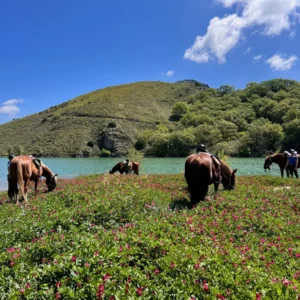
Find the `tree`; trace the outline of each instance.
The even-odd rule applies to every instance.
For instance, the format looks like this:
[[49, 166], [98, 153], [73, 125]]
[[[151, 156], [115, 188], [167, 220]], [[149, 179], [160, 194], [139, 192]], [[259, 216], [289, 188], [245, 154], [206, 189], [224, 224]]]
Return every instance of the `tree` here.
[[258, 156], [259, 157], [265, 154], [265, 152], [271, 151], [275, 151], [280, 148], [284, 136], [283, 132], [283, 128], [278, 124], [273, 124], [268, 120], [261, 118], [252, 123], [249, 128], [248, 135], [248, 145], [244, 145], [244, 147], [249, 147], [251, 151], [252, 155]]
[[200, 143], [199, 142], [206, 144], [206, 145], [209, 149], [219, 142], [223, 141], [222, 140], [222, 135], [220, 131], [215, 126], [206, 124], [202, 124], [197, 127], [195, 131], [195, 135], [196, 143]]
[[195, 146], [195, 138], [193, 134], [187, 130], [186, 130], [182, 132], [176, 132], [171, 134], [169, 140], [168, 155], [174, 157], [178, 157], [185, 156], [189, 154], [191, 148]]
[[189, 111], [189, 108], [187, 103], [183, 102], [178, 102], [173, 106], [172, 113], [172, 120], [180, 120], [181, 117]]
[[139, 134], [138, 133], [137, 139], [135, 144], [135, 148], [138, 150], [141, 150], [145, 148], [148, 144], [152, 135], [153, 135], [153, 130], [144, 130], [144, 131]]
[[150, 141], [151, 145], [150, 152], [151, 154], [156, 155], [160, 157], [164, 157], [167, 156], [169, 145], [170, 134], [166, 133], [156, 132], [155, 134]]
[[235, 91], [235, 90], [234, 86], [226, 85], [222, 85], [216, 90], [220, 93], [219, 94], [223, 96], [223, 95], [231, 93]]
[[300, 119], [296, 119], [284, 125], [285, 138], [284, 139], [283, 144], [286, 149], [294, 148], [295, 149], [300, 152]]
[[223, 141], [228, 141], [236, 138], [238, 134], [237, 127], [235, 124], [229, 121], [224, 120], [219, 120], [216, 127], [219, 129], [220, 133], [221, 131]]
[[19, 155], [18, 156], [23, 154], [24, 152], [24, 150], [22, 146], [18, 145], [18, 146], [13, 147], [13, 152], [15, 155]]

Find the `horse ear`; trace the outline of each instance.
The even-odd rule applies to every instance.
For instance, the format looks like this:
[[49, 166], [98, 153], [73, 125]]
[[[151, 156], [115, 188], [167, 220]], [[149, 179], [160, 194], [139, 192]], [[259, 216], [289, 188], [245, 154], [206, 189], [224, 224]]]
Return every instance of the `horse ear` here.
[[234, 175], [237, 171], [237, 169], [234, 169], [233, 172]]

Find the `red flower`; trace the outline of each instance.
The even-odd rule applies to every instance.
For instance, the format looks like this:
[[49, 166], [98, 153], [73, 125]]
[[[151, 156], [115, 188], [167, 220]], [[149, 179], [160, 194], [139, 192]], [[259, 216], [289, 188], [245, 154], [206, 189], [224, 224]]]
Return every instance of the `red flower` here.
[[141, 288], [137, 288], [136, 291], [136, 292], [138, 296], [142, 296], [143, 292], [143, 287], [139, 287]]
[[104, 282], [111, 278], [111, 275], [107, 273], [107, 274], [103, 276], [103, 280]]
[[205, 292], [209, 292], [209, 287], [207, 283], [204, 283], [203, 285], [203, 289]]
[[104, 295], [104, 291], [105, 289], [103, 284], [100, 284], [97, 291], [97, 297], [98, 299], [102, 299]]
[[173, 262], [170, 264], [170, 268], [174, 268], [175, 267], [175, 263]]
[[77, 258], [74, 254], [71, 259], [72, 262], [76, 262]]

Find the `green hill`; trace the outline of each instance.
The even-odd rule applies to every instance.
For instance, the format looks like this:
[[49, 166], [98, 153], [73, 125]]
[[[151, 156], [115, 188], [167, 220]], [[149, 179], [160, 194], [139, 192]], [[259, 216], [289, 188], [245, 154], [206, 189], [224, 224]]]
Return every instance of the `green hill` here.
[[194, 151], [197, 142], [205, 143], [210, 151], [235, 156], [262, 156], [271, 151], [280, 151], [293, 148], [300, 152], [300, 85], [297, 81], [285, 79], [275, 79], [263, 82], [247, 84], [245, 89], [238, 90], [227, 84], [215, 89], [194, 80], [186, 80], [174, 83], [154, 82], [140, 82], [101, 89], [78, 97], [42, 112], [4, 124], [0, 126], [0, 155], [26, 153], [41, 156], [53, 156], [57, 157], [111, 155], [119, 156], [126, 155], [132, 147], [142, 151], [146, 156], [185, 156]]
[[80, 155], [98, 155], [99, 147], [108, 146], [115, 155], [126, 154], [128, 148], [133, 145], [136, 134], [140, 129], [155, 128], [156, 124], [167, 121], [170, 116], [172, 107], [177, 101], [184, 99], [201, 89], [201, 85], [194, 81], [185, 81], [176, 83], [152, 82], [141, 82], [104, 88], [81, 96], [36, 114], [0, 125], [0, 155], [7, 156], [7, 151], [31, 153], [43, 156], [53, 156], [64, 157]]

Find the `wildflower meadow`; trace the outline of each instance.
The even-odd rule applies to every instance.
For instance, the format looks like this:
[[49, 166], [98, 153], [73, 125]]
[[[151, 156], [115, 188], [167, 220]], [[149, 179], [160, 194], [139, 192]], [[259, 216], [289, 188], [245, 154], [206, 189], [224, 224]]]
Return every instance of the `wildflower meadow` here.
[[183, 174], [171, 175], [105, 175], [86, 176], [68, 180], [59, 180], [58, 187], [54, 192], [44, 193], [45, 186], [40, 187], [38, 196], [34, 197], [33, 191], [29, 192], [28, 202], [20, 205], [8, 202], [6, 192], [0, 193], [0, 299], [210, 299], [300, 299], [300, 180], [266, 176], [238, 176], [236, 190], [228, 192], [221, 189], [218, 194], [213, 194], [212, 187], [206, 200], [192, 208]]

